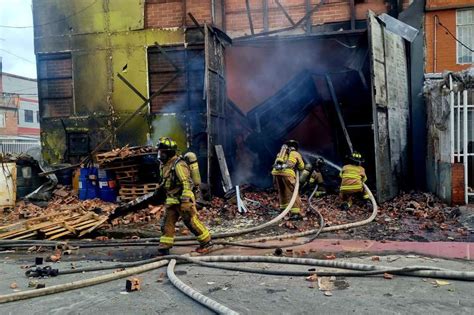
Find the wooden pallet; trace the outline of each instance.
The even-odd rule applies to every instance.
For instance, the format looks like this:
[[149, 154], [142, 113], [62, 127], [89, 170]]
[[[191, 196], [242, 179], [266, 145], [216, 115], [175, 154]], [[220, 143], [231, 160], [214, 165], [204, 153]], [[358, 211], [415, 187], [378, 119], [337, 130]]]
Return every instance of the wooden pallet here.
[[122, 201], [130, 201], [146, 194], [153, 192], [160, 187], [160, 184], [156, 183], [149, 183], [145, 184], [125, 184], [121, 185], [121, 187], [119, 191], [119, 197], [120, 195]]
[[[60, 216], [47, 216], [35, 218], [10, 225], [13, 229], [0, 234], [0, 239], [7, 239], [18, 240], [32, 238], [54, 240], [66, 236], [71, 236], [80, 237], [91, 232], [102, 224], [107, 220], [107, 216], [100, 216], [93, 212], [71, 214]], [[45, 222], [37, 222], [42, 220]]]
[[123, 161], [128, 159], [157, 153], [157, 147], [146, 146], [130, 147], [126, 146], [122, 148], [117, 150], [116, 150], [98, 154], [97, 153], [95, 157], [97, 162], [101, 165], [119, 161]]

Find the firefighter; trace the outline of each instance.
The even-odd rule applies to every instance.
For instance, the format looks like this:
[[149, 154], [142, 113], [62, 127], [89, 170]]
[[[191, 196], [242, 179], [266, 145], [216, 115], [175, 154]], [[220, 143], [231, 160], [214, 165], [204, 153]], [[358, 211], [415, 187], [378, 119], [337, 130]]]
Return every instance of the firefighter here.
[[174, 245], [175, 225], [181, 216], [185, 225], [196, 237], [201, 245], [195, 250], [199, 253], [204, 253], [208, 252], [212, 245], [210, 232], [198, 218], [193, 190], [193, 182], [190, 167], [183, 158], [177, 154], [177, 143], [171, 139], [166, 137], [159, 138], [158, 149], [158, 157], [161, 163], [160, 170], [161, 182], [166, 192], [165, 213], [161, 228], [162, 234], [158, 251], [160, 255], [169, 255], [169, 249]]
[[347, 157], [347, 163], [343, 167], [340, 173], [341, 180], [340, 193], [340, 198], [343, 200], [342, 207], [343, 210], [347, 210], [352, 206], [353, 196], [361, 196], [363, 200], [369, 201], [369, 194], [365, 191], [364, 184], [367, 179], [365, 172], [365, 170], [361, 165], [363, 162], [362, 155], [357, 152], [353, 152], [351, 156]]
[[[304, 170], [305, 166], [302, 156], [298, 151], [298, 142], [294, 140], [288, 140], [281, 148], [276, 158], [273, 168], [272, 173], [275, 185], [279, 195], [279, 199], [280, 209], [283, 210], [288, 206], [295, 188], [296, 180], [296, 170], [300, 171], [300, 172]], [[299, 194], [298, 194], [291, 210], [291, 219], [296, 220], [301, 219], [301, 200]]]
[[312, 164], [306, 164], [305, 169], [302, 173], [300, 177], [300, 187], [305, 188], [305, 191], [307, 191], [311, 194], [317, 185], [317, 190], [315, 194], [316, 198], [322, 196], [326, 194], [326, 190], [324, 178], [322, 173], [322, 169], [325, 164], [324, 160], [321, 158], [316, 158]]

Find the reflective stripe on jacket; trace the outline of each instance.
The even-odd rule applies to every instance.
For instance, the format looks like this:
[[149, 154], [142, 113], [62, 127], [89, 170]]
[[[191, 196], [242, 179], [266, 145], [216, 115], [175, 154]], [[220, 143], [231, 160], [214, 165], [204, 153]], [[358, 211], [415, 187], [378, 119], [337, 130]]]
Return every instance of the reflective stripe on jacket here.
[[363, 185], [367, 179], [365, 172], [365, 169], [361, 166], [352, 165], [348, 164], [350, 165], [345, 165], [340, 173], [341, 181], [340, 191], [357, 191], [363, 189]]
[[295, 170], [302, 171], [304, 170], [305, 165], [302, 157], [301, 154], [296, 151], [290, 151], [288, 158], [286, 162], [287, 167], [283, 169], [279, 170], [273, 168], [272, 173], [272, 175], [274, 175], [296, 177]]

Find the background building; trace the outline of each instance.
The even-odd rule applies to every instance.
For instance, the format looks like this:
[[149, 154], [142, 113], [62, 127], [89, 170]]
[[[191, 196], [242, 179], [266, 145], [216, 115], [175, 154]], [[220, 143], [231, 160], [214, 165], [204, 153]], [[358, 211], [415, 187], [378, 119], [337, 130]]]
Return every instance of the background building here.
[[426, 98], [428, 139], [427, 152], [427, 179], [428, 189], [449, 202], [456, 204], [463, 204], [467, 202], [474, 202], [474, 75], [473, 67], [474, 63], [474, 2], [467, 0], [427, 0], [425, 8], [425, 69], [426, 75], [425, 94]]
[[0, 102], [0, 152], [23, 152], [28, 148], [34, 145], [39, 145], [40, 130], [38, 101], [37, 92], [37, 80], [7, 73], [1, 71], [1, 60], [0, 62], [0, 91], [1, 95]]

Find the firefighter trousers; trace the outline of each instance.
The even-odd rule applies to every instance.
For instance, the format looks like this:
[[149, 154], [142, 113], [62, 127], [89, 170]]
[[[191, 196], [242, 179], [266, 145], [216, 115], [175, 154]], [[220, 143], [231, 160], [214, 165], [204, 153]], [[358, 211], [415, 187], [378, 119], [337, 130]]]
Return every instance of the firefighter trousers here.
[[[290, 176], [274, 175], [274, 183], [278, 192], [279, 197], [280, 209], [283, 210], [287, 207], [291, 199], [295, 186], [296, 182], [296, 178]], [[292, 208], [290, 209], [291, 213], [299, 214], [301, 209], [301, 200], [298, 191], [298, 194]]]
[[163, 247], [172, 247], [174, 243], [175, 229], [176, 222], [181, 218], [186, 226], [196, 237], [200, 244], [204, 244], [210, 241], [211, 237], [209, 231], [199, 219], [197, 215], [197, 212], [195, 204], [191, 202], [183, 202], [179, 204], [169, 205], [165, 205], [165, 215], [161, 227], [162, 235], [160, 238], [160, 245]]
[[362, 190], [352, 191], [341, 191], [340, 193], [340, 197], [343, 203], [344, 203], [349, 207], [351, 207], [353, 203], [353, 198], [356, 197], [361, 198], [359, 199], [367, 200], [369, 199], [369, 195], [366, 193], [364, 187]]

